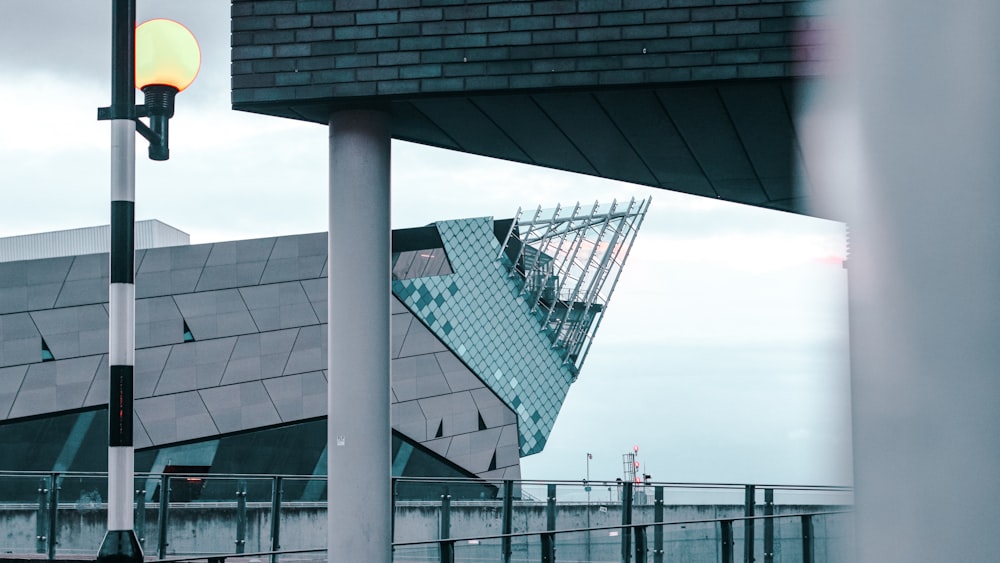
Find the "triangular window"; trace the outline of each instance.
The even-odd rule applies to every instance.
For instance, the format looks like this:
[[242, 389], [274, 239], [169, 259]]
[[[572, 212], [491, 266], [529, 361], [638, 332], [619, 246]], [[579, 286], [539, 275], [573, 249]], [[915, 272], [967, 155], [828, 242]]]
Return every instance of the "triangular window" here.
[[478, 430], [486, 430], [487, 426], [481, 414], [482, 413], [477, 413], [478, 419]]
[[51, 361], [55, 360], [54, 356], [50, 350], [44, 338], [42, 338], [41, 343], [41, 360], [44, 362]]
[[494, 451], [488, 470], [490, 471], [498, 469], [497, 468], [496, 451]]
[[435, 436], [435, 438], [439, 438], [443, 437], [443, 419], [439, 424]]
[[191, 331], [186, 322], [187, 321], [183, 321], [183, 342], [194, 342], [195, 340]]

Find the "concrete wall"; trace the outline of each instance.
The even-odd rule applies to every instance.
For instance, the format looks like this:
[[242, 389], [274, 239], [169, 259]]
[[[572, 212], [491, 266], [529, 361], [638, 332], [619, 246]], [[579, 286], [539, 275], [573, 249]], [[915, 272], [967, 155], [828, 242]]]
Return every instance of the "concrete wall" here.
[[[168, 555], [233, 552], [236, 535], [236, 504], [196, 504], [173, 504], [169, 510]], [[58, 554], [95, 554], [107, 525], [103, 505], [62, 504], [58, 516]], [[719, 524], [668, 525], [664, 530], [666, 559], [694, 563], [721, 561]], [[283, 505], [281, 516], [281, 549], [323, 548], [326, 544], [326, 507], [320, 503]], [[619, 561], [621, 538], [617, 531], [605, 530], [557, 535], [557, 559], [564, 561]], [[36, 543], [36, 508], [26, 505], [0, 507], [0, 557], [35, 552]], [[851, 515], [815, 516], [814, 521], [815, 563], [852, 561]], [[455, 538], [501, 534], [502, 505], [498, 502], [468, 502], [452, 503], [450, 537]], [[440, 504], [407, 502], [395, 506], [395, 542], [440, 538]], [[621, 523], [620, 505], [559, 505], [556, 524], [557, 529], [584, 528], [590, 526], [613, 526]], [[801, 527], [798, 517], [779, 519], [775, 525], [775, 563], [801, 562]], [[667, 505], [664, 521], [671, 522], [739, 517], [743, 513], [742, 505]], [[270, 550], [270, 506], [262, 502], [248, 505], [246, 553]], [[545, 506], [541, 503], [515, 503], [514, 532], [540, 531], [545, 529]], [[497, 539], [473, 543], [466, 541], [456, 543], [456, 559], [471, 558], [499, 559], [500, 543]], [[538, 535], [513, 541], [514, 560], [541, 561]], [[437, 558], [437, 547], [431, 546], [396, 548], [395, 561], [424, 560]], [[145, 549], [147, 555], [157, 554], [157, 508], [146, 510]], [[782, 514], [835, 510], [843, 507], [778, 505], [775, 513]], [[653, 522], [653, 506], [635, 507], [633, 523]], [[735, 555], [742, 558], [743, 524], [734, 523]], [[763, 562], [763, 524], [757, 524], [755, 535], [757, 559]], [[652, 550], [653, 532], [649, 528], [649, 545]]]

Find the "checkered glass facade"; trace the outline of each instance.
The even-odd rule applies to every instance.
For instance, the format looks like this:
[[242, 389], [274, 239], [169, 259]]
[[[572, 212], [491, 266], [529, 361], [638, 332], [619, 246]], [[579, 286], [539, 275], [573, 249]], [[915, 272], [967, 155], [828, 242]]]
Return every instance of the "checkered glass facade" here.
[[497, 257], [502, 249], [494, 234], [494, 220], [488, 217], [436, 223], [454, 273], [440, 276], [393, 281], [393, 292], [415, 314], [475, 372], [481, 375], [496, 394], [517, 413], [521, 456], [530, 455], [543, 449], [573, 378], [571, 364], [564, 364], [562, 351], [554, 347], [520, 293], [520, 280], [511, 277]]

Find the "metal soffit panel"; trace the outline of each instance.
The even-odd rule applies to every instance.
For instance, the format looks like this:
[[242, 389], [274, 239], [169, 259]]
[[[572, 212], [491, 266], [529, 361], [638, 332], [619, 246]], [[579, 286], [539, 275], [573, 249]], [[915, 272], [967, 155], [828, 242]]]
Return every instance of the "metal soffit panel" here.
[[[394, 138], [454, 150], [613, 179], [746, 204], [802, 213], [806, 212], [804, 199], [794, 192], [794, 171], [803, 170], [793, 118], [795, 83], [792, 78], [711, 82], [616, 90], [555, 90], [415, 97], [390, 102]], [[332, 107], [320, 101], [291, 107], [266, 106], [267, 114], [326, 124]]]
[[793, 192], [793, 170], [802, 169], [789, 97], [793, 89], [790, 80], [765, 80], [756, 82], [708, 83], [694, 86], [593, 92], [544, 92], [533, 94], [482, 95], [402, 101], [394, 104], [394, 136], [401, 139], [456, 150], [748, 204], [799, 212], [805, 211]]

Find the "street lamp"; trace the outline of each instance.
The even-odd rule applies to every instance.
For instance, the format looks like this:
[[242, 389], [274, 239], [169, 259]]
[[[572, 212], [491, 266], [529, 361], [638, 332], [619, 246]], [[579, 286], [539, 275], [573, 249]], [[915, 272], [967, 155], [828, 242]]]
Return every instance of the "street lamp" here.
[[143, 133], [141, 122], [137, 122], [137, 129], [150, 141], [149, 156], [152, 160], [167, 160], [169, 156], [168, 139], [168, 119], [174, 115], [174, 96], [189, 86], [197, 75], [200, 65], [200, 52], [198, 44], [192, 33], [181, 24], [168, 19], [153, 19], [145, 22], [137, 27], [135, 33], [135, 86], [145, 93], [145, 112], [150, 120], [150, 136]]
[[[112, 101], [109, 107], [98, 109], [98, 120], [111, 120], [111, 223], [109, 307], [108, 510], [108, 529], [96, 559], [103, 563], [142, 563], [144, 557], [134, 530], [133, 378], [135, 350], [134, 231], [135, 161], [135, 136], [136, 130], [150, 142], [149, 155], [152, 160], [166, 160], [169, 156], [167, 122], [172, 115], [175, 94], [189, 85], [196, 75], [201, 62], [197, 43], [184, 26], [165, 20], [154, 20], [135, 29], [135, 0], [112, 0]], [[141, 83], [146, 96], [146, 105], [135, 105], [135, 85]], [[149, 117], [150, 126], [140, 121], [139, 117]]]

